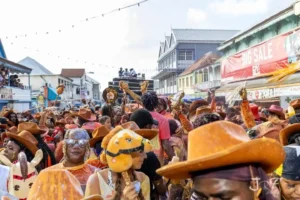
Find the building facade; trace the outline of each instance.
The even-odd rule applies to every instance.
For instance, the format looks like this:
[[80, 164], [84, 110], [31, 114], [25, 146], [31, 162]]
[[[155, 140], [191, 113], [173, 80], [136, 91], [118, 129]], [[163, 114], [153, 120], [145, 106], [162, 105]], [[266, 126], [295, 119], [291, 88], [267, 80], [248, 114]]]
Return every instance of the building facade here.
[[0, 65], [1, 73], [0, 86], [1, 84], [0, 93], [0, 110], [4, 106], [6, 106], [13, 109], [17, 112], [22, 112], [31, 108], [31, 95], [30, 84], [27, 84], [20, 80], [19, 76], [24, 74], [26, 78], [26, 82], [30, 82], [30, 74], [32, 70], [25, 66], [8, 60], [6, 56], [4, 48], [0, 39]]
[[152, 78], [158, 80], [159, 80], [159, 87], [157, 91], [160, 94], [173, 94], [178, 91], [177, 80], [177, 76], [182, 73], [185, 69], [193, 64], [206, 53], [212, 51], [210, 52], [216, 53], [218, 46], [224, 41], [230, 37], [238, 31], [232, 30], [215, 30], [193, 29], [171, 29], [171, 36], [166, 36], [164, 42], [160, 44], [158, 59], [158, 73]]
[[183, 91], [190, 96], [196, 98], [206, 98], [208, 90], [216, 88], [221, 86], [220, 83], [220, 66], [216, 62], [221, 56], [209, 52], [197, 61], [178, 76], [178, 90]]
[[[219, 96], [229, 96], [237, 88], [244, 84], [248, 90], [248, 98], [259, 104], [282, 104], [280, 100], [282, 96], [294, 96], [300, 94], [300, 84], [299, 82], [300, 74], [296, 73], [286, 79], [279, 84], [275, 83], [270, 83], [268, 80], [271, 73], [281, 69], [287, 69], [290, 64], [299, 62], [300, 54], [300, 20], [299, 16], [295, 14], [294, 6], [292, 5], [283, 10], [255, 25], [239, 33], [230, 39], [224, 42], [218, 49], [225, 54], [221, 62], [221, 73], [222, 87], [218, 89], [216, 94]], [[239, 99], [238, 94], [234, 98]]]
[[79, 100], [81, 99], [100, 100], [100, 83], [93, 79], [87, 75], [88, 73], [84, 70], [86, 69], [72, 69], [66, 68], [61, 70], [61, 75], [69, 78], [73, 80], [73, 89], [72, 87], [73, 93], [73, 99]]
[[44, 93], [43, 91], [43, 87], [47, 84], [47, 86], [51, 88], [55, 91], [57, 86], [61, 84], [65, 85], [65, 89], [63, 94], [59, 97], [63, 100], [72, 99], [72, 79], [63, 76], [59, 74], [54, 74], [41, 64], [32, 58], [28, 57], [27, 57], [18, 62], [18, 63], [28, 67], [32, 69], [30, 83], [27, 80], [26, 76], [22, 75], [18, 75], [21, 80], [21, 81], [31, 85], [31, 90], [32, 100], [36, 100], [37, 96]]

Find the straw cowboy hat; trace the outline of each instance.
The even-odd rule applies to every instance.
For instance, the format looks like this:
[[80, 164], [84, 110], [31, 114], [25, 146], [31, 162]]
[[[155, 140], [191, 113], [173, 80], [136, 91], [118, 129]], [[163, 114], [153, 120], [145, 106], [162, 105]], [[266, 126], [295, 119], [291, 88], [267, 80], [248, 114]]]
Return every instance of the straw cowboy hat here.
[[94, 130], [99, 127], [102, 126], [100, 123], [96, 122], [86, 122], [88, 123], [84, 123], [81, 128], [87, 130]]
[[28, 131], [34, 135], [37, 134], [44, 134], [48, 131], [42, 129], [36, 124], [32, 122], [22, 122], [24, 123], [20, 123], [18, 126], [17, 132], [20, 132], [24, 130]]
[[95, 121], [96, 119], [96, 115], [92, 114], [91, 110], [83, 108], [82, 108], [76, 113], [72, 113], [72, 115], [78, 117], [87, 121]]
[[271, 105], [269, 109], [268, 110], [268, 111], [273, 113], [280, 117], [280, 119], [285, 119], [285, 116], [283, 112], [283, 108], [279, 107], [281, 106], [276, 105], [272, 104], [274, 105]]
[[79, 200], [84, 198], [83, 192], [80, 183], [77, 179], [73, 174], [67, 170], [59, 169], [45, 169], [40, 172], [31, 188], [27, 199], [30, 200], [42, 199], [45, 200], [64, 199], [75, 200]]
[[110, 131], [111, 130], [109, 130], [104, 126], [103, 125], [95, 129], [92, 133], [92, 140], [91, 138], [89, 142], [91, 147], [94, 147], [97, 142], [102, 140]]
[[300, 108], [300, 99], [296, 99], [292, 101], [288, 104], [291, 106], [295, 109], [296, 109]]
[[24, 145], [34, 156], [38, 149], [37, 147], [38, 141], [36, 139], [29, 131], [24, 130], [17, 134], [8, 132], [6, 133], [7, 137], [14, 139]]
[[147, 140], [152, 140], [154, 138], [158, 135], [158, 129], [140, 129], [136, 123], [132, 121], [130, 121], [121, 125], [123, 129], [128, 129], [132, 130], [136, 133], [144, 138], [149, 139]]
[[288, 145], [288, 140], [290, 136], [296, 133], [300, 133], [300, 124], [298, 123], [290, 125], [283, 129], [281, 131], [279, 135], [280, 143], [284, 146]]
[[268, 173], [273, 172], [284, 160], [285, 155], [281, 144], [275, 140], [266, 138], [251, 140], [242, 127], [233, 123], [225, 121], [219, 121], [205, 125], [191, 131], [188, 136], [189, 143], [188, 148], [188, 159], [185, 161], [167, 165], [157, 170], [157, 173], [165, 177], [173, 179], [185, 179], [191, 177], [191, 173], [204, 170], [240, 164], [250, 164], [257, 163]]

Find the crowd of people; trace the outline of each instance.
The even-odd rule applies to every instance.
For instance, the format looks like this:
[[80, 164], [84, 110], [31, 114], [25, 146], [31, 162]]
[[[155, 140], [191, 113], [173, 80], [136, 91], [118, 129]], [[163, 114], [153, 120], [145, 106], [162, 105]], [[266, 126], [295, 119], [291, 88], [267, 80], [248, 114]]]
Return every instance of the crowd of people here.
[[124, 71], [122, 67], [119, 69], [119, 70], [119, 76], [120, 78], [124, 77], [131, 78], [136, 78], [138, 74], [136, 72], [132, 67], [128, 72], [128, 70], [126, 67]]
[[300, 99], [292, 101], [286, 111], [278, 105], [272, 105], [268, 108], [262, 108], [248, 101], [246, 88], [240, 91], [241, 100], [240, 106], [225, 108], [216, 101], [213, 93], [210, 97], [211, 101], [197, 100], [190, 104], [182, 103], [183, 93], [174, 101], [166, 97], [159, 96], [154, 92], [144, 91], [142, 97], [137, 97], [142, 108], [126, 108], [126, 102], [119, 107], [110, 101], [104, 106], [85, 105], [78, 109], [61, 111], [46, 107], [42, 112], [33, 114], [29, 110], [20, 117], [11, 109], [3, 108], [0, 114], [1, 141], [0, 162], [0, 172], [3, 176], [0, 180], [0, 191], [3, 199], [62, 199], [75, 200], [79, 199], [120, 200], [188, 200], [216, 199], [225, 200], [233, 199], [250, 200], [291, 200], [300, 199]]

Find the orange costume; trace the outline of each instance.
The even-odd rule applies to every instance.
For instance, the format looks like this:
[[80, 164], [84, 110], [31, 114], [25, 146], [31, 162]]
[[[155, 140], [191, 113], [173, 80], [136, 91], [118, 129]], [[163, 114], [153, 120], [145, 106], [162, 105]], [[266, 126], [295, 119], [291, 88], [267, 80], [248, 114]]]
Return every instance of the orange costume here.
[[87, 182], [90, 175], [92, 175], [96, 169], [96, 168], [86, 163], [78, 166], [72, 167], [66, 167], [62, 164], [64, 163], [60, 163], [45, 169], [48, 170], [59, 169], [63, 169], [67, 170], [76, 177], [78, 181], [79, 181], [81, 185], [86, 185]]

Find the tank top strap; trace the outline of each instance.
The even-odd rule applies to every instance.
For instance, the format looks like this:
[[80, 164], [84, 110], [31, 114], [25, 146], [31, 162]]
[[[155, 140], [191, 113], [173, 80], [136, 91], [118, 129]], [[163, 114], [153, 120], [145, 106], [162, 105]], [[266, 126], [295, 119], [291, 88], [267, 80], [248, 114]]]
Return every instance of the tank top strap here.
[[100, 171], [98, 171], [97, 174], [99, 182], [100, 190], [102, 198], [106, 200], [112, 200], [114, 198], [115, 190], [106, 183], [106, 182], [100, 173]]

